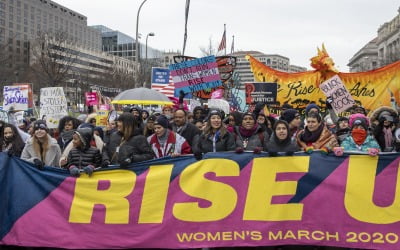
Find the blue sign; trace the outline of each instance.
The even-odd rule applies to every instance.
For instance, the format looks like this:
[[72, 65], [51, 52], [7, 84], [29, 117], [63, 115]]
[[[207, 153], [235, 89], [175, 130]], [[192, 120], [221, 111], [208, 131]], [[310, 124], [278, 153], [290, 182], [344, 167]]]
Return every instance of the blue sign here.
[[154, 67], [152, 69], [151, 83], [158, 84], [169, 84], [169, 80], [170, 72], [168, 68], [164, 68]]

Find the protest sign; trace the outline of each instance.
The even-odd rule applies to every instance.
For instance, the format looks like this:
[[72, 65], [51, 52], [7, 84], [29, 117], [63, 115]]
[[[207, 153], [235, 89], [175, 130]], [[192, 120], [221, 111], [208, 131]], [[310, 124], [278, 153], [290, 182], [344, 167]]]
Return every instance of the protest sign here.
[[40, 119], [46, 120], [47, 126], [50, 128], [58, 128], [59, 120], [63, 117], [68, 115], [67, 108], [67, 102], [62, 87], [50, 87], [48, 88], [44, 88], [40, 89]]
[[94, 106], [99, 104], [99, 99], [97, 93], [98, 92], [85, 92], [86, 106]]
[[29, 85], [16, 85], [12, 86], [4, 86], [3, 91], [4, 100], [3, 101], [3, 110], [7, 111], [11, 109], [16, 110], [27, 110], [29, 106]]
[[217, 89], [213, 91], [211, 95], [211, 99], [219, 99], [223, 98], [224, 93], [224, 89]]
[[215, 88], [222, 85], [222, 82], [219, 73], [217, 64], [214, 56], [205, 57], [189, 61], [185, 61], [181, 63], [173, 64], [169, 66], [171, 76], [175, 85], [175, 91], [176, 89], [179, 93], [180, 89], [186, 93], [192, 92], [196, 92], [205, 89], [210, 89]]
[[321, 83], [319, 87], [324, 94], [328, 97], [332, 97], [332, 103], [331, 103], [333, 110], [334, 108], [335, 113], [339, 113], [344, 111], [353, 106], [355, 103], [351, 95], [338, 75], [336, 75], [331, 78]]
[[170, 73], [168, 68], [152, 67], [151, 82], [153, 84], [163, 84], [164, 87], [167, 84], [169, 84], [169, 79]]
[[263, 103], [272, 104], [276, 102], [277, 96], [277, 83], [263, 82], [254, 82], [252, 83], [245, 83], [246, 99], [246, 103], [249, 104], [254, 104], [259, 102]]
[[106, 127], [108, 121], [107, 121], [109, 114], [109, 110], [100, 109], [95, 112], [97, 113], [96, 120], [96, 126], [102, 127]]

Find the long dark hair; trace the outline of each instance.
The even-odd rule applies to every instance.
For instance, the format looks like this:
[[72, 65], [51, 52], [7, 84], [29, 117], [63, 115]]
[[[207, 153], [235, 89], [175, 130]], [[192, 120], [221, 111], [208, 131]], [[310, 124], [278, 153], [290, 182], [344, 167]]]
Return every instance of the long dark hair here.
[[13, 133], [12, 145], [10, 149], [11, 152], [16, 156], [20, 156], [25, 145], [19, 133], [17, 128], [14, 125], [6, 123], [3, 127], [2, 136], [2, 140], [5, 141], [4, 135], [4, 131], [6, 127], [11, 128], [11, 129]]
[[118, 121], [122, 122], [122, 131], [118, 131], [123, 134], [122, 135], [122, 136], [125, 141], [130, 139], [134, 134], [135, 127], [136, 129], [137, 127], [137, 120], [131, 113], [127, 113], [125, 112], [118, 117], [117, 120]]

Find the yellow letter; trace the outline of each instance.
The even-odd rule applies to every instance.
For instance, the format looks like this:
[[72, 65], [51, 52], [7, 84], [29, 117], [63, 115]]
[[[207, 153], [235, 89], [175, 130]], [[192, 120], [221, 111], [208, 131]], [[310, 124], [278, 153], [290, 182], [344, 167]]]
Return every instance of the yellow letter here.
[[[111, 171], [97, 172], [91, 177], [84, 175], [76, 179], [76, 183], [74, 197], [70, 211], [69, 222], [74, 223], [90, 223], [93, 213], [93, 209], [96, 204], [102, 204], [106, 207], [105, 220], [105, 224], [128, 224], [129, 220], [129, 210], [130, 206], [129, 202], [125, 197], [129, 195], [133, 190], [136, 180], [136, 176], [134, 172], [125, 170], [115, 170]], [[109, 181], [109, 187], [104, 190], [98, 190], [98, 185], [100, 181]]]
[[238, 164], [232, 160], [220, 159], [208, 159], [194, 163], [188, 167], [181, 173], [179, 181], [181, 189], [187, 194], [193, 197], [211, 201], [211, 206], [204, 208], [200, 208], [198, 202], [187, 202], [174, 204], [173, 213], [176, 218], [183, 221], [198, 222], [216, 221], [224, 218], [230, 214], [235, 208], [237, 200], [237, 192], [230, 186], [223, 183], [209, 180], [204, 177], [205, 173], [212, 172], [217, 176], [239, 176], [240, 172]]
[[309, 156], [291, 156], [289, 157], [284, 157], [254, 158], [252, 169], [249, 185], [243, 218], [245, 220], [269, 221], [300, 220], [302, 219], [303, 204], [297, 204], [293, 203], [285, 204], [271, 204], [272, 197], [275, 195], [288, 195], [295, 194], [297, 186], [297, 181], [282, 181], [276, 182], [276, 177], [277, 173], [294, 172], [307, 172], [309, 165]]
[[172, 169], [174, 165], [159, 165], [157, 166], [151, 166], [147, 175], [146, 180], [140, 212], [139, 219], [138, 223], [162, 223], [168, 191]]
[[397, 175], [395, 191], [395, 197], [392, 205], [385, 207], [376, 206], [373, 202], [373, 198], [378, 158], [377, 157], [373, 157], [358, 155], [352, 155], [349, 160], [348, 173], [345, 196], [345, 207], [350, 216], [359, 221], [370, 223], [383, 224], [388, 224], [395, 223], [400, 221], [400, 171], [397, 171]]

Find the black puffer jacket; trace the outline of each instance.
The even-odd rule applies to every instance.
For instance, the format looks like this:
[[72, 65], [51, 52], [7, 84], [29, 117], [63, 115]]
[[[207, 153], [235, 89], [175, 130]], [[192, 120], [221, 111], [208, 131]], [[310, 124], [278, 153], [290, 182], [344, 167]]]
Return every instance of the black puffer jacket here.
[[[202, 153], [213, 152], [213, 143], [212, 138], [203, 134], [199, 135], [197, 135], [194, 137], [192, 149], [193, 153]], [[218, 138], [216, 142], [216, 152], [232, 151], [236, 149], [236, 145], [234, 136], [231, 132], [226, 132], [224, 136]]]
[[[122, 164], [120, 163], [128, 158], [131, 159], [131, 162], [139, 162], [149, 160], [154, 158], [154, 154], [145, 136], [138, 134], [141, 131], [138, 131], [135, 135], [131, 137], [128, 141], [121, 143], [122, 137], [119, 132], [115, 132], [111, 135], [109, 144], [105, 148], [103, 151], [103, 159], [109, 159], [112, 164]], [[117, 153], [117, 147], [120, 147]]]
[[82, 168], [89, 165], [93, 165], [95, 167], [100, 167], [102, 163], [102, 157], [99, 149], [90, 146], [90, 143], [93, 137], [93, 130], [90, 128], [81, 128], [74, 132], [74, 134], [78, 135], [83, 145], [79, 147], [71, 149], [68, 155], [68, 164], [67, 162], [68, 169], [72, 165], [79, 167], [77, 168]]

